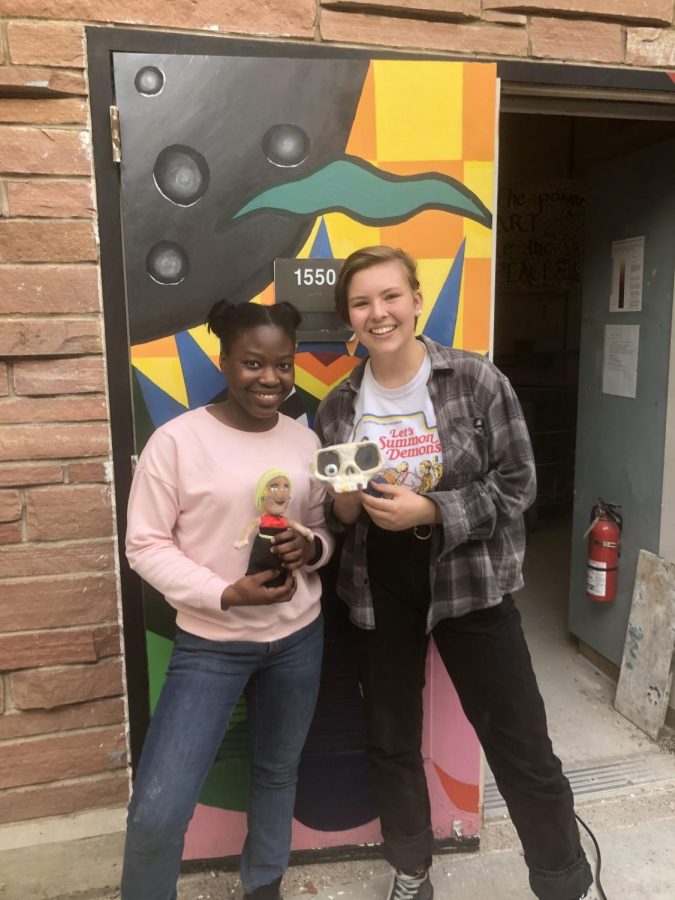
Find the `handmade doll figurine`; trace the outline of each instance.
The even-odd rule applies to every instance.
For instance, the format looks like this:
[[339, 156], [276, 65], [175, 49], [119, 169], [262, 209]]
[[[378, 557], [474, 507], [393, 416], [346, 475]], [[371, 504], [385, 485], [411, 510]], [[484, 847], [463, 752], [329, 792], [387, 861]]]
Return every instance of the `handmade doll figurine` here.
[[290, 480], [286, 473], [278, 469], [269, 469], [261, 476], [257, 483], [255, 501], [261, 515], [247, 523], [234, 545], [235, 549], [240, 550], [247, 546], [252, 533], [258, 529], [251, 551], [247, 575], [270, 569], [278, 570], [280, 575], [266, 582], [266, 586], [272, 587], [283, 584], [286, 576], [280, 558], [272, 552], [272, 539], [291, 527], [309, 542], [315, 538], [311, 530], [284, 515], [290, 502], [291, 494]]

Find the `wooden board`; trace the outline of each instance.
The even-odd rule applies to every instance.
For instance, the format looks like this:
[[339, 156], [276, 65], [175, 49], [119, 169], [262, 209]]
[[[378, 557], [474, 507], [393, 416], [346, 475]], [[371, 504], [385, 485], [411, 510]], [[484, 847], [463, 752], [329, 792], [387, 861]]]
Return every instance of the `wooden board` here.
[[665, 719], [672, 680], [673, 654], [675, 643], [675, 565], [648, 551], [640, 549], [632, 602], [615, 702], [616, 709], [655, 740]]

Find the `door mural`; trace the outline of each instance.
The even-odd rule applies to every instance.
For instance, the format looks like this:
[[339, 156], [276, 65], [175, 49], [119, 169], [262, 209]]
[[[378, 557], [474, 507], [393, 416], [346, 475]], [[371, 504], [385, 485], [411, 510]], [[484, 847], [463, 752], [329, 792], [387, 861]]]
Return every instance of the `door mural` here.
[[[220, 298], [267, 304], [274, 302], [273, 263], [278, 258], [342, 259], [359, 246], [383, 243], [402, 247], [417, 258], [425, 307], [418, 328], [442, 343], [486, 353], [490, 350], [497, 73], [494, 64], [352, 58], [231, 57], [114, 53], [114, 78], [122, 141], [121, 191], [136, 440], [139, 453], [153, 429], [184, 410], [214, 401], [227, 389], [218, 367], [219, 344], [202, 323], [210, 306]], [[326, 654], [319, 705], [302, 763], [294, 823], [294, 850], [377, 843], [379, 832], [367, 785], [359, 695], [345, 610], [332, 589], [332, 568], [323, 572]], [[458, 820], [465, 836], [479, 834], [480, 749], [433, 646], [429, 654], [425, 705], [424, 748], [435, 829], [439, 839], [450, 838]], [[205, 786], [187, 835], [185, 858], [211, 858], [238, 854], [244, 836], [247, 781], [246, 709], [241, 701]], [[283, 411], [310, 422], [319, 400], [357, 364], [363, 352], [354, 342], [303, 343], [298, 348], [295, 389]], [[174, 612], [145, 584], [144, 599], [151, 707], [155, 704], [171, 650]]]

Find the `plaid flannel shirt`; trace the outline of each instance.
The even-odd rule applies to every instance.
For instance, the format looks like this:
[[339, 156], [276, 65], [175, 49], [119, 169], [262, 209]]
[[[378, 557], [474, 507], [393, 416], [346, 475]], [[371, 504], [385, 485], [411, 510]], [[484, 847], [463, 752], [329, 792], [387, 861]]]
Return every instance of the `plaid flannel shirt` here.
[[[510, 382], [487, 358], [475, 353], [447, 348], [422, 336], [431, 361], [431, 372], [427, 385], [436, 415], [440, 442], [443, 449], [443, 473], [434, 491], [425, 495], [439, 507], [442, 524], [432, 528], [430, 567], [431, 601], [426, 625], [429, 631], [443, 618], [454, 617], [499, 603], [504, 594], [523, 587], [522, 567], [525, 545], [523, 513], [536, 498], [536, 478], [532, 449], [522, 410]], [[326, 513], [329, 529], [345, 533], [336, 592], [349, 605], [351, 619], [357, 626], [372, 630], [376, 625], [368, 580], [366, 545], [369, 517], [363, 511], [354, 526], [345, 526], [332, 514], [332, 501], [328, 497]], [[365, 361], [323, 399], [318, 409], [314, 426], [323, 446], [347, 442], [353, 435], [355, 401], [363, 376]]]

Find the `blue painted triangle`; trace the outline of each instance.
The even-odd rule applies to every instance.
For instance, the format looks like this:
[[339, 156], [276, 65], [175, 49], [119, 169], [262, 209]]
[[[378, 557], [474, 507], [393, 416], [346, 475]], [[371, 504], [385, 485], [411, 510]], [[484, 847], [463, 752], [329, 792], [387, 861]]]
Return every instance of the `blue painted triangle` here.
[[325, 220], [322, 218], [319, 228], [309, 255], [310, 259], [330, 259], [334, 258], [332, 249], [325, 224]]
[[449, 273], [442, 287], [424, 330], [424, 334], [428, 337], [447, 347], [453, 347], [462, 279], [465, 250], [465, 239], [460, 246]]
[[144, 401], [155, 429], [180, 414], [186, 411], [186, 407], [177, 401], [156, 385], [143, 373], [136, 369], [135, 373], [143, 396]]
[[224, 389], [226, 385], [225, 377], [191, 335], [186, 331], [177, 333], [175, 338], [187, 392], [189, 407], [193, 408], [205, 405], [211, 402], [212, 398]]

